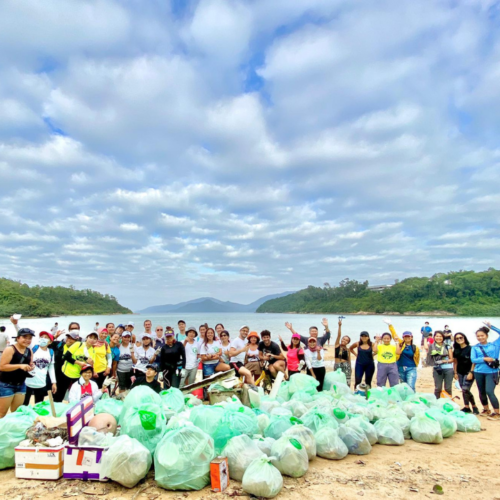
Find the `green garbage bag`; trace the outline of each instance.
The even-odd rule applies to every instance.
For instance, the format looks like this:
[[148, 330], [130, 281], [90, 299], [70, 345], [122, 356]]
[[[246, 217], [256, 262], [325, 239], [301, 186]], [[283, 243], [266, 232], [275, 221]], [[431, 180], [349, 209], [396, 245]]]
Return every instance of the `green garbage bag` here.
[[411, 419], [418, 414], [426, 412], [428, 408], [426, 404], [419, 400], [413, 401], [407, 401], [402, 404], [401, 407], [406, 414], [409, 419]]
[[[32, 408], [34, 412], [41, 416], [52, 416], [51, 406], [49, 401], [42, 401], [42, 402], [35, 404]], [[54, 405], [55, 407], [56, 417], [61, 417], [73, 406], [66, 403], [59, 403], [55, 402]]]
[[265, 457], [254, 460], [248, 467], [243, 476], [242, 487], [245, 492], [253, 496], [260, 498], [273, 498], [279, 494], [283, 486], [283, 479], [281, 474], [277, 468], [271, 463], [271, 459]]
[[457, 430], [460, 432], [480, 432], [481, 428], [481, 423], [475, 415], [471, 414], [464, 413], [460, 411], [453, 411], [447, 414], [454, 418], [457, 424]]
[[372, 418], [370, 421], [373, 423], [380, 419], [388, 418], [390, 414], [388, 409], [386, 403], [377, 400], [374, 402], [369, 404], [369, 408], [372, 414]]
[[270, 437], [274, 439], [279, 439], [283, 434], [287, 430], [294, 425], [302, 424], [301, 420], [297, 419], [296, 417], [272, 416], [269, 424], [267, 428], [265, 429], [264, 434], [265, 437]]
[[309, 410], [308, 409], [302, 402], [295, 400], [291, 400], [283, 404], [283, 407], [289, 409], [295, 417], [299, 418], [305, 413]]
[[275, 439], [267, 437], [267, 438], [262, 437], [258, 436], [260, 437], [254, 437], [253, 439], [261, 451], [267, 456], [271, 456], [271, 451], [272, 445], [275, 441]]
[[9, 413], [0, 420], [0, 470], [15, 467], [15, 447], [26, 438], [26, 431], [32, 426], [37, 415], [31, 407], [24, 406], [20, 406], [16, 412]]
[[364, 417], [370, 422], [374, 419], [372, 410], [368, 407], [370, 406], [366, 405], [355, 404], [349, 407], [349, 413], [359, 415]]
[[166, 432], [156, 449], [154, 456], [155, 479], [159, 486], [168, 490], [200, 490], [209, 484], [210, 478], [210, 463], [215, 456], [214, 444], [213, 439], [197, 427], [193, 425], [170, 430]]
[[448, 413], [452, 412], [453, 411], [457, 411], [461, 410], [459, 405], [448, 398], [440, 398], [431, 404], [431, 408], [436, 408], [440, 410], [442, 410]]
[[303, 391], [311, 395], [312, 396], [317, 393], [317, 387], [319, 386], [319, 382], [311, 376], [302, 373], [298, 373], [291, 377], [288, 387], [290, 394], [295, 394], [296, 392]]
[[322, 410], [313, 408], [304, 414], [301, 418], [302, 422], [306, 427], [310, 428], [313, 433], [315, 433], [323, 426], [328, 426], [334, 428], [338, 428], [338, 424], [332, 415]]
[[152, 403], [146, 403], [141, 405], [132, 407], [127, 411], [122, 419], [121, 428], [121, 434], [125, 434], [136, 439], [140, 442], [153, 454], [157, 445], [160, 441], [166, 430], [166, 419], [163, 413], [163, 408], [159, 405]]
[[411, 439], [410, 426], [410, 420], [404, 412], [391, 412], [391, 415], [390, 419], [395, 421], [401, 429], [403, 433], [405, 439]]
[[297, 478], [302, 476], [308, 471], [309, 465], [309, 459], [305, 447], [295, 438], [286, 436], [282, 436], [280, 439], [276, 440], [271, 449], [271, 459], [273, 464], [282, 474]]
[[113, 415], [117, 421], [119, 420], [124, 403], [118, 400], [110, 398], [104, 398], [104, 394], [103, 396], [95, 405], [95, 414], [105, 413]]
[[316, 443], [315, 439], [314, 434], [309, 428], [301, 424], [291, 427], [283, 433], [284, 436], [293, 437], [299, 440], [300, 443], [305, 447], [309, 460], [315, 459], [316, 455]]
[[186, 407], [191, 408], [203, 405], [203, 401], [198, 398], [192, 394], [188, 394], [188, 395], [184, 397], [184, 403]]
[[145, 477], [150, 469], [152, 462], [152, 457], [150, 451], [137, 440], [126, 435], [120, 435], [113, 442], [102, 458], [102, 475], [109, 478], [125, 487], [130, 488], [134, 487], [139, 481]]
[[214, 406], [208, 405], [200, 405], [192, 408], [189, 419], [193, 424], [211, 436], [215, 431], [225, 412], [223, 407], [215, 405]]
[[317, 455], [323, 458], [334, 460], [340, 460], [346, 457], [348, 453], [348, 449], [346, 445], [339, 436], [339, 430], [328, 427], [321, 427], [315, 434], [317, 449]]
[[413, 440], [423, 443], [434, 444], [442, 443], [443, 439], [440, 423], [427, 413], [420, 413], [411, 419], [410, 426], [410, 432]]
[[270, 423], [270, 419], [269, 415], [265, 413], [260, 413], [262, 414], [257, 415], [257, 419], [259, 428], [259, 433], [264, 434], [265, 429], [268, 427]]
[[270, 417], [287, 417], [289, 418], [293, 416], [291, 410], [282, 406], [271, 409]]
[[427, 411], [427, 414], [431, 416], [437, 420], [440, 425], [443, 438], [448, 438], [455, 434], [457, 430], [457, 423], [455, 419], [447, 411], [441, 410], [437, 408], [432, 408]]
[[391, 388], [396, 391], [397, 391], [402, 401], [406, 401], [409, 397], [416, 393], [415, 392], [407, 383], [400, 383]]
[[280, 386], [279, 390], [278, 391], [277, 397], [282, 399], [286, 402], [289, 401], [292, 395], [289, 390], [289, 386], [290, 382], [288, 381], [283, 381]]
[[334, 408], [333, 411], [333, 416], [339, 425], [340, 424], [346, 423], [349, 419], [349, 417], [346, 411], [340, 408]]
[[416, 392], [416, 393], [408, 397], [407, 401], [419, 401], [423, 403], [428, 407], [430, 407], [437, 400], [436, 396], [432, 393], [424, 393]]
[[371, 452], [371, 446], [365, 433], [361, 429], [354, 427], [348, 423], [344, 425], [339, 428], [339, 435], [342, 440], [346, 445], [350, 454], [359, 455], [365, 455]]
[[292, 401], [298, 401], [304, 403], [302, 404], [307, 404], [313, 402], [313, 395], [307, 392], [303, 391], [297, 391], [292, 395], [291, 400]]
[[279, 402], [278, 401], [269, 399], [267, 396], [265, 396], [261, 398], [260, 406], [260, 410], [265, 412], [269, 414], [275, 408], [277, 408], [281, 406]]
[[336, 396], [342, 396], [350, 394], [352, 392], [348, 385], [345, 384], [340, 382], [337, 382], [333, 384], [331, 389], [330, 390], [331, 393]]
[[160, 394], [161, 399], [164, 410], [170, 410], [175, 413], [183, 411], [185, 405], [184, 400], [184, 396], [182, 392], [178, 389], [172, 386], [171, 388], [161, 391]]
[[383, 445], [394, 445], [399, 446], [404, 445], [404, 441], [405, 441], [403, 432], [398, 423], [393, 419], [387, 418], [389, 419], [381, 419], [375, 422], [374, 426], [377, 433], [378, 444], [379, 443]]
[[120, 416], [120, 424], [123, 417], [129, 408], [142, 405], [148, 403], [153, 403], [157, 405], [162, 406], [162, 400], [159, 394], [158, 394], [150, 388], [146, 386], [138, 386], [131, 390], [127, 395], [123, 402], [123, 407]]
[[229, 458], [228, 459], [229, 472], [230, 478], [241, 482], [245, 471], [254, 459], [265, 457], [265, 453], [260, 449], [256, 442], [246, 435], [232, 437], [222, 451], [221, 456]]
[[214, 448], [217, 455], [221, 453], [224, 448], [231, 439], [242, 434], [241, 430], [232, 428], [228, 425], [220, 422], [216, 430], [212, 435], [214, 443]]
[[339, 383], [347, 385], [347, 381], [345, 373], [339, 368], [337, 370], [330, 372], [326, 373], [323, 386], [323, 390], [330, 391], [335, 383]]
[[356, 417], [350, 419], [345, 425], [346, 425], [355, 429], [361, 430], [366, 436], [370, 444], [373, 445], [377, 443], [378, 439], [377, 432], [373, 424], [372, 424], [364, 417], [360, 416]]

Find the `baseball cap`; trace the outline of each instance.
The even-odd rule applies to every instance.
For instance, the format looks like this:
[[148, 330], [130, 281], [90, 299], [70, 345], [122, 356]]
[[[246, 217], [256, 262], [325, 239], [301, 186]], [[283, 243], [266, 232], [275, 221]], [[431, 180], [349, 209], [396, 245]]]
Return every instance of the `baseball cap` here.
[[292, 335], [292, 338], [300, 339], [301, 338], [299, 334], [297, 333], [296, 333]]
[[157, 368], [156, 364], [147, 364], [146, 367], [147, 370], [149, 368], [154, 369], [157, 373], [158, 371], [158, 366]]
[[186, 330], [186, 334], [190, 331], [195, 331], [193, 332], [197, 333], [197, 329], [195, 327], [191, 326]]
[[80, 337], [80, 330], [76, 330], [77, 329], [73, 330], [69, 331], [71, 332], [66, 333], [66, 336], [68, 336], [74, 339], [74, 340], [78, 340]]
[[369, 333], [367, 331], [363, 331], [360, 333], [360, 337], [365, 337], [365, 336], [369, 337]]
[[132, 333], [131, 335], [131, 332], [126, 331], [122, 333], [121, 336], [124, 337], [126, 336], [131, 337]]
[[134, 327], [135, 326], [133, 322], [129, 322], [125, 325], [127, 326], [131, 326]]
[[30, 335], [35, 336], [35, 332], [32, 330], [28, 328], [20, 328], [17, 333], [17, 337], [28, 335]]
[[52, 343], [54, 339], [54, 336], [50, 333], [46, 331], [41, 331], [39, 334], [39, 338], [42, 335], [47, 335], [50, 339]]
[[107, 328], [101, 328], [99, 329], [98, 330], [99, 335], [101, 333], [108, 333], [108, 332]]
[[244, 328], [248, 328], [249, 330], [249, 326], [248, 325], [244, 325], [240, 327], [240, 331], [241, 330]]
[[312, 337], [311, 336], [308, 340], [308, 343], [315, 342], [315, 343], [317, 342], [316, 338]]
[[412, 337], [414, 335], [409, 331], [405, 331], [402, 335], [403, 337], [410, 336]]
[[146, 338], [151, 339], [152, 339], [152, 336], [149, 334], [145, 333], [142, 335], [142, 339]]
[[118, 324], [116, 328], [125, 328], [125, 325], [121, 324]]
[[93, 335], [97, 337], [98, 337], [98, 334], [94, 331], [91, 332], [86, 335], [86, 338], [91, 337], [89, 336]]
[[80, 373], [82, 373], [89, 370], [93, 371], [93, 367], [91, 365], [87, 364], [85, 365], [81, 368]]
[[173, 331], [167, 330], [165, 333], [166, 338], [167, 337], [172, 336], [174, 336], [174, 332]]

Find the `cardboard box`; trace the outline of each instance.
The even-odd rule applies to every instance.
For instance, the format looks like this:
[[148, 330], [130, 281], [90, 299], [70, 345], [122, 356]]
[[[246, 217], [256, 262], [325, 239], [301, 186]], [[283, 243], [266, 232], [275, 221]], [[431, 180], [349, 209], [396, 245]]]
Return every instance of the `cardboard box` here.
[[228, 488], [229, 482], [229, 474], [228, 459], [225, 457], [218, 457], [210, 462], [210, 469], [211, 487], [213, 492], [221, 492]]
[[98, 481], [108, 481], [107, 477], [101, 477], [101, 462], [103, 453], [109, 448], [66, 445], [64, 455], [63, 477], [66, 479], [80, 479], [85, 481], [89, 480]]
[[48, 447], [21, 446], [15, 447], [15, 470], [16, 478], [46, 480], [57, 480], [62, 477], [63, 473], [64, 451], [65, 445], [52, 448]]
[[92, 396], [87, 396], [76, 404], [66, 412], [68, 435], [68, 440], [69, 444], [74, 445], [78, 444], [78, 436], [83, 427], [87, 425], [94, 416], [94, 404]]

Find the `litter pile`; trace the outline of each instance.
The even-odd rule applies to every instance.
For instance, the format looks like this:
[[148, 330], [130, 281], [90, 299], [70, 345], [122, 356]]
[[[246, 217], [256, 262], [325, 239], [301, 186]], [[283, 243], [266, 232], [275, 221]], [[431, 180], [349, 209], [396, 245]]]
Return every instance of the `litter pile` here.
[[[296, 374], [287, 382], [282, 383], [275, 399], [261, 393], [251, 398], [254, 408], [245, 407], [235, 396], [215, 405], [204, 405], [191, 395], [185, 398], [181, 391], [173, 388], [158, 394], [144, 386], [133, 389], [123, 402], [109, 399], [99, 401], [94, 409], [98, 417], [117, 419], [119, 438], [110, 433], [99, 435], [98, 428], [87, 428], [85, 400], [66, 411], [70, 444], [66, 444], [63, 467], [66, 478], [66, 460], [81, 450], [95, 450], [90, 466], [98, 470], [98, 480], [111, 479], [130, 489], [147, 475], [153, 462], [157, 484], [168, 490], [200, 490], [211, 482], [211, 468], [215, 463], [222, 474], [242, 483], [244, 491], [257, 497], [272, 498], [282, 490], [283, 476], [300, 477], [307, 473], [310, 461], [317, 456], [332, 460], [341, 460], [349, 454], [367, 455], [374, 445], [402, 446], [408, 438], [422, 443], [437, 444], [459, 432], [479, 432], [481, 427], [478, 417], [459, 411], [459, 406], [449, 399], [437, 399], [433, 394], [415, 393], [406, 383], [390, 388], [376, 388], [365, 394], [354, 394], [347, 385], [344, 374], [339, 370], [327, 374], [324, 392], [317, 392], [318, 381], [308, 375]], [[13, 467], [15, 447], [17, 475], [17, 447], [37, 418], [36, 409], [21, 407], [17, 412], [0, 420], [0, 468]], [[78, 418], [84, 421], [79, 443], [72, 442], [72, 422]], [[93, 479], [91, 472], [78, 471], [82, 479]], [[100, 427], [106, 432], [110, 427], [105, 424]]]

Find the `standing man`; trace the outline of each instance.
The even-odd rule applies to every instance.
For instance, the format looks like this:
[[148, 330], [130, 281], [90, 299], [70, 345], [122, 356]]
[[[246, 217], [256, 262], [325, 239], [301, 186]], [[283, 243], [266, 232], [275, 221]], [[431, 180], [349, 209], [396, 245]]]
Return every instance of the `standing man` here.
[[429, 335], [430, 337], [432, 333], [432, 329], [429, 325], [429, 323], [430, 322], [426, 321], [424, 326], [421, 329], [421, 333], [422, 337], [421, 342], [421, 346], [424, 346], [424, 340], [429, 338]]
[[231, 341], [231, 347], [229, 351], [230, 356], [230, 365], [235, 371], [237, 375], [244, 377], [247, 384], [254, 384], [254, 379], [251, 373], [244, 365], [246, 354], [249, 348], [249, 344], [247, 344], [246, 339], [250, 330], [248, 326], [245, 325], [240, 328], [240, 332], [239, 336]]
[[186, 339], [187, 335], [186, 328], [186, 324], [184, 320], [179, 320], [178, 323], [179, 333], [176, 334], [176, 340], [179, 342], [184, 342]]
[[58, 324], [57, 321], [51, 329], [51, 332], [53, 336], [55, 336], [58, 330]]
[[[331, 333], [329, 329], [328, 322], [327, 318], [323, 318], [322, 323], [324, 327], [325, 332], [322, 337], [318, 338], [319, 332], [317, 326], [311, 326], [309, 329], [309, 337], [303, 336], [301, 334], [300, 338], [301, 342], [307, 347], [309, 338], [314, 338], [317, 340], [317, 344], [321, 347], [323, 347], [331, 337]], [[287, 322], [285, 324], [286, 328], [290, 330], [292, 334], [297, 334], [293, 327], [291, 323]]]
[[267, 363], [267, 367], [265, 366], [274, 379], [279, 371], [285, 373], [286, 367], [285, 358], [281, 351], [280, 347], [276, 343], [271, 341], [271, 333], [267, 330], [263, 330], [261, 333], [261, 341], [258, 346], [260, 360], [265, 363]]
[[161, 326], [156, 326], [155, 328], [155, 332], [153, 335], [153, 344], [156, 349], [161, 348], [164, 344], [165, 346], [165, 337], [163, 334], [163, 327]]

